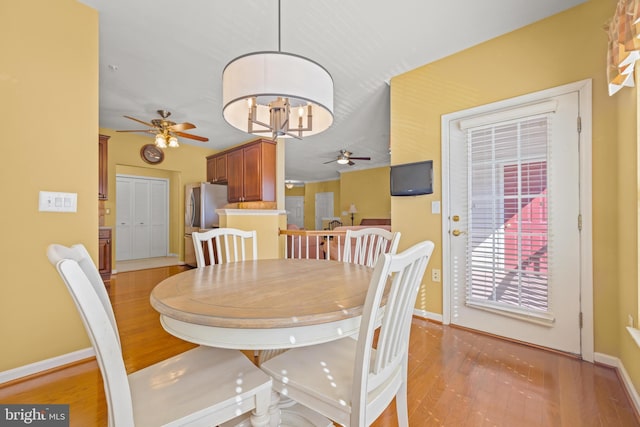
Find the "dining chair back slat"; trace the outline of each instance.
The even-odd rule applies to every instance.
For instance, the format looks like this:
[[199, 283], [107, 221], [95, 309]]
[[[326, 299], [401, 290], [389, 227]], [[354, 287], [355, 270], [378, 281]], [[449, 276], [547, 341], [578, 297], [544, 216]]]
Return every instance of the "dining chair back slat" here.
[[375, 265], [380, 255], [385, 253], [396, 254], [401, 234], [400, 232], [393, 232], [380, 228], [371, 227], [355, 230], [347, 229], [345, 239], [343, 257], [343, 261], [372, 267]]
[[[200, 232], [193, 232], [192, 236], [196, 257], [196, 262], [198, 267], [202, 267], [208, 265], [219, 264], [247, 260], [247, 244], [251, 245], [251, 259], [257, 259], [257, 234], [255, 230], [251, 231], [246, 231], [233, 228], [219, 228]], [[207, 251], [205, 256], [205, 246]]]

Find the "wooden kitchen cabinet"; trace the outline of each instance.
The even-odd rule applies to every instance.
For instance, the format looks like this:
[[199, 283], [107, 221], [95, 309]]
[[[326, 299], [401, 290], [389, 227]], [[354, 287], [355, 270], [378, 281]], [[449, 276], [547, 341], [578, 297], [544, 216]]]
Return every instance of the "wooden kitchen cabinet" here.
[[105, 135], [99, 135], [98, 165], [98, 200], [108, 200], [108, 141], [110, 136]]
[[219, 184], [226, 184], [228, 180], [227, 175], [227, 153], [218, 154], [207, 157], [207, 182]]
[[261, 139], [241, 146], [227, 152], [226, 158], [227, 170], [228, 199], [229, 203], [238, 202], [261, 201], [275, 201], [276, 150], [276, 145], [274, 141]]
[[112, 267], [112, 229], [107, 227], [101, 227], [99, 230], [99, 254], [98, 269], [104, 283], [108, 287], [110, 282]]

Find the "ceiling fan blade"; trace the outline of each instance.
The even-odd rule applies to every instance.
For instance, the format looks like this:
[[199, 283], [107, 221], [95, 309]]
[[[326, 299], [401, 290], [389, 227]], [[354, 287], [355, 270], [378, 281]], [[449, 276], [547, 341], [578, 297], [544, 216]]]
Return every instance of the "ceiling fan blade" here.
[[145, 122], [136, 118], [129, 116], [125, 115], [124, 117], [137, 122], [153, 128], [154, 127], [156, 127], [153, 124]]
[[190, 134], [185, 133], [181, 132], [174, 132], [176, 135], [185, 138], [197, 140], [202, 142], [206, 142], [210, 140], [208, 138]]
[[184, 123], [179, 123], [168, 127], [169, 130], [175, 132], [182, 131], [195, 128], [196, 126], [190, 123], [186, 122]]
[[356, 157], [350, 156], [349, 159], [356, 160], [371, 160], [371, 158], [369, 157]]
[[354, 162], [350, 160], [349, 159], [348, 165], [351, 166], [355, 165], [355, 162]]
[[336, 162], [335, 158], [334, 160], [331, 160], [323, 163], [323, 164], [327, 164]]
[[150, 129], [147, 129], [143, 130], [115, 130], [118, 132], [138, 132], [151, 133], [155, 133], [155, 131]]

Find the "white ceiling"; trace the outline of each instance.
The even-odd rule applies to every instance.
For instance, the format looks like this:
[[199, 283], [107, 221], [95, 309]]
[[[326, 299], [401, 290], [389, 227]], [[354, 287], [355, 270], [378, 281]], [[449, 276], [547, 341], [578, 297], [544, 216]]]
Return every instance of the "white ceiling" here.
[[[577, 5], [586, 0], [394, 0], [281, 0], [281, 50], [307, 57], [327, 69], [334, 79], [334, 123], [328, 131], [301, 141], [288, 139], [286, 143], [286, 179], [309, 181], [337, 179], [340, 172], [389, 164], [389, 81], [392, 77]], [[172, 112], [171, 120], [179, 123], [189, 121], [198, 127], [187, 132], [210, 138], [205, 145], [213, 149], [223, 149], [254, 137], [229, 126], [222, 117], [221, 78], [223, 69], [230, 60], [246, 53], [278, 49], [278, 0], [80, 0], [99, 11], [100, 33], [100, 98], [99, 113], [100, 127], [115, 129], [140, 129], [140, 125], [122, 116], [128, 115], [147, 121], [159, 117], [155, 110], [166, 109]], [[372, 161], [357, 161], [354, 167], [325, 162], [335, 158], [343, 147], [356, 156], [370, 156]], [[203, 144], [182, 138], [181, 143]]]

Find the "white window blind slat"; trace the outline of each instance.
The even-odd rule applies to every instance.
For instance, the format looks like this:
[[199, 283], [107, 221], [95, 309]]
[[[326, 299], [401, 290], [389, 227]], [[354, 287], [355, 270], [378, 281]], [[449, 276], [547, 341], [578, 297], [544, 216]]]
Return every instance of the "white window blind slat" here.
[[468, 216], [467, 276], [470, 280], [467, 291], [467, 304], [490, 304], [493, 309], [503, 307], [509, 311], [517, 310], [545, 314], [550, 307], [547, 278], [548, 266], [548, 203], [547, 192], [548, 180], [547, 169], [550, 126], [547, 113], [555, 112], [556, 102], [550, 101], [520, 108], [515, 111], [496, 113], [463, 121], [459, 126], [466, 130], [468, 149], [468, 194], [470, 202]]

